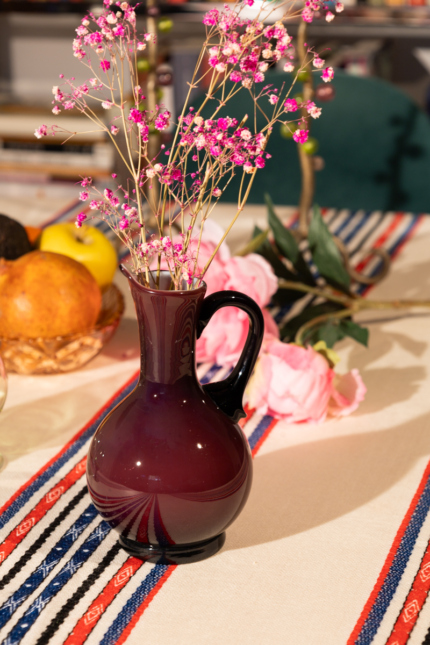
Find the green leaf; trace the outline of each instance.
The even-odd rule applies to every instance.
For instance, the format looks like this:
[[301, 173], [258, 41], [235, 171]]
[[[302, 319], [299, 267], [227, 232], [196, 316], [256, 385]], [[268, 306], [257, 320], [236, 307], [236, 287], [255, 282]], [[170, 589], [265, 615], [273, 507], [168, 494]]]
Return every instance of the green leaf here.
[[268, 210], [268, 222], [274, 236], [275, 241], [279, 249], [285, 257], [291, 261], [294, 266], [297, 264], [300, 254], [299, 246], [291, 233], [283, 224], [277, 216], [274, 210], [272, 201], [269, 195], [266, 192], [265, 196], [265, 200]]
[[315, 281], [313, 276], [307, 264], [302, 255], [298, 245], [294, 237], [277, 216], [274, 210], [272, 200], [266, 192], [265, 199], [268, 210], [268, 223], [273, 233], [276, 245], [282, 255], [292, 263], [298, 274], [300, 279], [307, 284], [314, 285]]
[[327, 302], [312, 306], [308, 306], [299, 314], [288, 321], [280, 330], [281, 339], [284, 340], [293, 341], [297, 332], [302, 325], [315, 318], [318, 316], [334, 312], [344, 308], [343, 305], [331, 302]]
[[[270, 263], [277, 277], [289, 280], [297, 281], [298, 279], [297, 275], [292, 272], [284, 265], [275, 252], [267, 239], [254, 251], [261, 255]], [[253, 233], [253, 239], [256, 239], [263, 232], [256, 226]]]
[[265, 230], [255, 234], [255, 229], [252, 239], [239, 250], [234, 254], [237, 256], [245, 256], [249, 254], [257, 251], [260, 246], [264, 243], [268, 235], [269, 229]]
[[340, 326], [345, 336], [350, 337], [366, 347], [368, 346], [369, 330], [352, 321], [353, 320], [344, 319], [340, 321]]
[[345, 335], [341, 325], [339, 325], [337, 319], [332, 321], [328, 321], [316, 329], [315, 333], [311, 333], [312, 344], [315, 344], [319, 341], [324, 341], [328, 348], [332, 348], [335, 344], [337, 342], [343, 339]]
[[330, 284], [339, 285], [349, 290], [350, 282], [350, 278], [343, 264], [341, 255], [327, 226], [323, 221], [319, 207], [315, 205], [311, 222], [309, 228], [308, 240], [313, 260], [320, 273]]

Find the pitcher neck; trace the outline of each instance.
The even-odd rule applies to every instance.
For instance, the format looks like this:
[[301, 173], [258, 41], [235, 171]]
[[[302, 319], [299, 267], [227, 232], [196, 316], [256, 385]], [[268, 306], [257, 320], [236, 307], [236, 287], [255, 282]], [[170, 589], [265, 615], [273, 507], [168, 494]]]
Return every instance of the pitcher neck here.
[[154, 383], [167, 384], [173, 384], [180, 380], [196, 380], [195, 353], [196, 327], [201, 306], [206, 290], [206, 285], [194, 290], [185, 291], [173, 291], [150, 289], [143, 286], [130, 274], [123, 271], [129, 278], [130, 285], [138, 320], [141, 354], [141, 372], [140, 377], [141, 383], [146, 381]]

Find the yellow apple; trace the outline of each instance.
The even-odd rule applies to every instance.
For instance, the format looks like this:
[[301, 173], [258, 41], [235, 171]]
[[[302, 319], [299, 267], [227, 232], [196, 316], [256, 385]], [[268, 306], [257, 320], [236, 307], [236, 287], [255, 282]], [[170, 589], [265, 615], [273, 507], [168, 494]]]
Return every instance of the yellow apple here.
[[101, 288], [111, 284], [118, 265], [117, 254], [112, 244], [104, 234], [98, 228], [87, 225], [77, 228], [73, 222], [53, 224], [44, 229], [40, 237], [38, 246], [40, 250], [63, 254], [83, 264], [92, 274]]
[[0, 337], [11, 338], [51, 338], [89, 332], [94, 326], [100, 313], [102, 301], [101, 290], [91, 273], [80, 263], [64, 255], [36, 250], [26, 254], [14, 261], [0, 260]]

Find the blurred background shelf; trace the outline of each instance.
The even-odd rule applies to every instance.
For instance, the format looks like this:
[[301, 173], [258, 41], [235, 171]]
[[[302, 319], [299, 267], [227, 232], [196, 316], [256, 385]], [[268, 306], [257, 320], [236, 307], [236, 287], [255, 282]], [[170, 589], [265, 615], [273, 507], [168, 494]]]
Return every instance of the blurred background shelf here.
[[[86, 80], [86, 69], [72, 55], [71, 45], [79, 19], [89, 8], [100, 7], [102, 1], [72, 0], [45, 1], [39, 0], [0, 0], [0, 141], [0, 170], [6, 166], [28, 170], [28, 165], [38, 165], [42, 156], [47, 171], [58, 165], [65, 165], [64, 176], [73, 176], [76, 149], [68, 152], [38, 148], [33, 137], [34, 129], [44, 123], [53, 123], [54, 119], [50, 112], [51, 91], [61, 72], [66, 78], [74, 76], [79, 84]], [[379, 0], [351, 5], [350, 0], [344, 10], [331, 24], [318, 19], [308, 26], [308, 43], [318, 51], [323, 51], [328, 64], [355, 76], [372, 76], [388, 81], [409, 95], [422, 110], [430, 114], [430, 6], [403, 4], [396, 0]], [[173, 21], [173, 29], [167, 34], [159, 33], [160, 65], [167, 66], [173, 85], [161, 88], [164, 94], [162, 100], [173, 113], [182, 107], [187, 82], [191, 76], [205, 31], [201, 16], [211, 7], [222, 7], [222, 3], [204, 2], [163, 2], [158, 5], [160, 16], [169, 14]], [[107, 142], [91, 141], [92, 150], [80, 150], [81, 154], [89, 154], [99, 161], [86, 164], [83, 155], [77, 163], [102, 174], [112, 170], [113, 164], [106, 147], [105, 155], [102, 146]], [[13, 130], [13, 115], [26, 115], [29, 119], [21, 121], [21, 138], [15, 134], [15, 144], [6, 142], [7, 132]], [[297, 23], [291, 22], [288, 29], [293, 36], [297, 30]], [[143, 22], [144, 6], [138, 10], [138, 22]], [[25, 158], [27, 154], [38, 161], [34, 164]], [[408, 0], [417, 5], [425, 0]], [[32, 139], [33, 147], [27, 147]]]

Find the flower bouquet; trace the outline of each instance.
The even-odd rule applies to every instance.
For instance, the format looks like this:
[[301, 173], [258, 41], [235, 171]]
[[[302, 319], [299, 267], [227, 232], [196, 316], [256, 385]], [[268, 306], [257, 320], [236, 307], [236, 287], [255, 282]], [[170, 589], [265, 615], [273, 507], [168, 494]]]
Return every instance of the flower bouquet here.
[[[302, 146], [308, 139], [308, 120], [320, 117], [321, 109], [313, 101], [299, 102], [291, 93], [302, 71], [312, 69], [328, 84], [335, 74], [317, 52], [307, 46], [303, 60], [297, 60], [297, 51], [285, 24], [295, 17], [307, 22], [322, 14], [330, 21], [334, 16], [321, 2], [309, 0], [299, 9], [295, 2], [261, 3], [256, 9], [252, 0], [210, 9], [203, 18], [206, 34], [189, 87], [187, 98], [175, 123], [171, 114], [160, 104], [151, 109], [138, 80], [138, 56], [155, 43], [156, 36], [151, 33], [138, 34], [136, 12], [140, 5], [105, 0], [101, 15], [88, 14], [82, 20], [73, 43], [73, 54], [89, 71], [89, 81], [80, 85], [60, 75], [61, 83], [53, 88], [53, 113], [75, 109], [87, 116], [94, 129], [103, 131], [115, 147], [128, 172], [127, 184], [100, 190], [90, 177], [82, 177], [80, 199], [88, 205], [93, 217], [103, 220], [117, 235], [130, 253], [133, 275], [144, 285], [159, 289], [161, 272], [168, 271], [171, 290], [197, 290], [205, 279], [209, 294], [222, 289], [245, 291], [263, 308], [265, 323], [264, 352], [251, 388], [251, 400], [264, 411], [293, 420], [322, 420], [329, 411], [352, 411], [364, 395], [364, 387], [357, 376], [349, 396], [342, 398], [335, 386], [333, 362], [311, 348], [290, 349], [280, 343], [277, 326], [265, 307], [278, 288], [278, 280], [266, 258], [253, 253], [243, 257], [231, 257], [224, 241], [245, 206], [255, 175], [270, 164], [270, 135], [277, 122], [290, 130], [295, 141]], [[232, 365], [237, 361], [248, 333], [248, 318], [241, 310], [230, 307], [221, 310], [197, 343], [197, 359]], [[289, 382], [284, 370], [291, 367], [290, 355], [304, 353], [300, 364], [322, 384], [317, 396], [324, 402], [317, 408], [303, 404], [314, 381], [300, 395], [292, 394], [296, 412], [286, 405], [270, 405], [262, 395], [264, 388], [254, 389], [265, 369], [265, 384], [271, 382], [266, 370], [274, 355], [281, 366], [280, 381]], [[235, 211], [225, 231], [217, 229], [210, 217], [227, 186], [235, 176], [241, 177]], [[238, 92], [246, 92], [252, 96], [254, 114], [219, 115]], [[151, 157], [149, 141], [153, 133], [165, 131], [174, 125], [172, 141]], [[267, 82], [266, 73], [273, 65], [294, 76], [278, 90]], [[38, 138], [65, 131], [58, 125], [43, 125], [34, 132]], [[190, 103], [192, 90], [205, 86], [204, 98], [196, 110]], [[283, 18], [273, 23], [271, 15], [281, 7], [285, 9]], [[80, 228], [89, 217], [83, 212], [77, 216], [76, 225]], [[265, 125], [257, 130], [257, 112], [264, 115]], [[126, 139], [126, 153], [118, 144], [119, 133]], [[211, 117], [205, 119], [199, 114], [210, 107]], [[336, 3], [336, 12], [343, 11], [342, 3]], [[281, 398], [287, 401], [289, 394], [285, 390]], [[77, 133], [65, 132], [71, 138]]]

